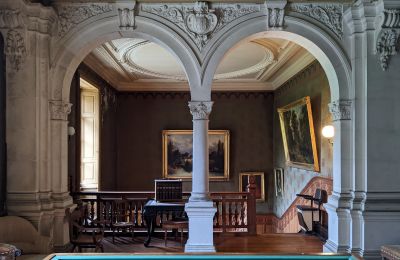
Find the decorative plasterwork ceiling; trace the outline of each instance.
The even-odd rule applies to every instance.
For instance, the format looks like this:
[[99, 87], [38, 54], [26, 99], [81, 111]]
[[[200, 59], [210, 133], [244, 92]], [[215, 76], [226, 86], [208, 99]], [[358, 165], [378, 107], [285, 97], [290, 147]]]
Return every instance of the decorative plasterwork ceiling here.
[[[83, 61], [118, 90], [123, 91], [168, 91], [189, 90], [184, 70], [178, 60], [169, 52], [155, 43], [141, 39], [124, 38], [104, 43], [95, 49]], [[314, 57], [303, 48], [290, 41], [279, 39], [258, 39], [241, 43], [230, 50], [219, 65], [214, 77], [213, 90], [273, 90], [277, 88], [313, 61]]]

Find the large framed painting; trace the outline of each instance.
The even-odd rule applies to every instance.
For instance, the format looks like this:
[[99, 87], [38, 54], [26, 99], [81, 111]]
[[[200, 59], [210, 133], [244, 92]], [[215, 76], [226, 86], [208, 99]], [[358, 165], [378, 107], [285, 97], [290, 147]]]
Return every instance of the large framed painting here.
[[251, 176], [252, 177], [254, 177], [256, 188], [255, 192], [256, 194], [256, 201], [259, 202], [264, 202], [265, 200], [265, 191], [264, 176], [264, 172], [244, 172], [239, 174], [239, 191], [242, 192], [246, 192], [247, 190], [247, 186], [249, 185]]
[[308, 96], [278, 109], [283, 142], [286, 160], [287, 164], [296, 167], [302, 168], [319, 172], [318, 156], [317, 153], [311, 106], [310, 97]]
[[[189, 180], [192, 178], [193, 146], [193, 130], [164, 130], [162, 134], [163, 138], [163, 178]], [[209, 176], [210, 180], [220, 181], [229, 180], [229, 130], [209, 130], [209, 142], [208, 146], [209, 154]]]

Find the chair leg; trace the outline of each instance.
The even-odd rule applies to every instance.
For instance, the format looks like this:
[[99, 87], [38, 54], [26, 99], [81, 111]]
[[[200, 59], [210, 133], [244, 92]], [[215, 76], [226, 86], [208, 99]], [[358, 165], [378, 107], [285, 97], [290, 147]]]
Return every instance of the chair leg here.
[[165, 229], [164, 240], [165, 248], [167, 245], [167, 229]]

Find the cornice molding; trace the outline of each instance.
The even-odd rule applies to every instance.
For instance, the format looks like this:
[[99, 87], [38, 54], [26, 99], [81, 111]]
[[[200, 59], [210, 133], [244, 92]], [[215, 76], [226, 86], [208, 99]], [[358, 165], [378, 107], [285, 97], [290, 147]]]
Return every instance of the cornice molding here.
[[329, 106], [329, 110], [332, 115], [332, 121], [349, 120], [351, 120], [352, 102], [351, 100], [335, 100], [337, 101], [333, 101], [327, 106]]
[[329, 30], [333, 32], [338, 38], [343, 39], [343, 4], [337, 3], [290, 3], [289, 6], [289, 10], [293, 12], [299, 13], [307, 16], [323, 24], [329, 28]]
[[109, 12], [113, 11], [112, 5], [108, 3], [77, 4], [69, 3], [64, 3], [55, 6], [57, 11], [59, 20], [58, 31], [58, 36], [61, 38], [69, 32], [72, 28], [81, 23], [95, 16], [103, 14]]
[[68, 115], [71, 111], [72, 104], [71, 103], [67, 103], [63, 101], [59, 100], [51, 100], [50, 102], [49, 100], [50, 116], [51, 120], [58, 120], [67, 121], [68, 119]]
[[259, 4], [237, 4], [219, 3], [213, 4], [203, 1], [192, 4], [141, 4], [141, 11], [161, 17], [173, 23], [183, 30], [193, 41], [200, 52], [210, 40], [214, 34], [219, 31], [229, 23], [243, 16], [260, 11], [261, 9]]
[[193, 120], [208, 120], [209, 114], [210, 114], [212, 109], [213, 103], [212, 101], [189, 101], [188, 104], [190, 111], [193, 117]]
[[396, 55], [400, 48], [400, 9], [385, 9], [383, 12], [383, 19], [382, 28], [377, 39], [376, 47], [376, 51], [379, 55], [379, 60], [383, 71], [387, 70], [389, 66], [391, 56]]

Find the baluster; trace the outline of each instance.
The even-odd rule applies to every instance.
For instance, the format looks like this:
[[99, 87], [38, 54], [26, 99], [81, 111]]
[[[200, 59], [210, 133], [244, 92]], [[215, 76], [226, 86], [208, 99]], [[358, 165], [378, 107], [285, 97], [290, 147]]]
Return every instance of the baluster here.
[[239, 226], [239, 218], [238, 207], [238, 203], [239, 202], [235, 201], [235, 209], [234, 216], [235, 228], [238, 224]]
[[138, 206], [138, 202], [137, 200], [133, 201], [135, 202], [134, 217], [134, 223], [135, 227], [138, 227], [139, 226], [138, 219], [138, 212], [139, 214]]
[[223, 231], [225, 234], [226, 230], [226, 203], [223, 197], [222, 198], [222, 223]]
[[144, 212], [143, 213], [144, 209], [143, 211], [144, 207], [144, 203], [146, 202], [142, 201], [141, 202], [141, 226], [144, 227], [145, 226], [144, 215], [143, 216]]
[[230, 202], [228, 202], [228, 225], [231, 226], [232, 226], [232, 203]]
[[244, 220], [245, 216], [245, 211], [244, 202], [245, 201], [241, 200], [241, 205], [240, 203], [241, 207], [240, 214], [241, 225], [243, 226], [245, 224]]
[[216, 200], [216, 208], [217, 210], [215, 216], [215, 221], [216, 219], [215, 223], [215, 227], [217, 227], [218, 229], [219, 225], [219, 221], [220, 211], [219, 204], [220, 204], [218, 200]]
[[90, 221], [91, 221], [90, 225], [93, 226], [94, 226], [93, 221], [95, 218], [95, 201], [91, 200], [90, 203]]

